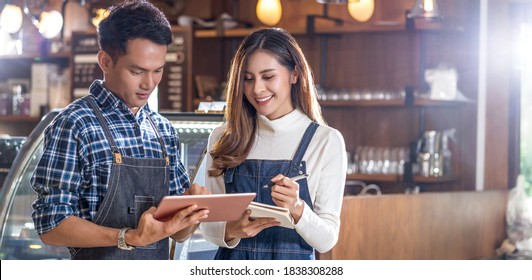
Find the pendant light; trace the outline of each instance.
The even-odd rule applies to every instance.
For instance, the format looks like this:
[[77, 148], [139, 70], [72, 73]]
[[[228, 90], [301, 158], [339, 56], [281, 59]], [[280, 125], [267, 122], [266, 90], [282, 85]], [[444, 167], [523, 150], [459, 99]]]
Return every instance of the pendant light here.
[[3, 9], [0, 15], [0, 28], [5, 31], [11, 34], [15, 34], [21, 29], [23, 22], [23, 16], [22, 9], [18, 6], [11, 4], [6, 4]]
[[408, 19], [409, 18], [416, 18], [434, 20], [441, 19], [442, 17], [440, 13], [438, 5], [436, 0], [416, 0], [416, 3], [412, 10], [407, 14]]
[[50, 39], [56, 37], [60, 32], [62, 28], [63, 24], [63, 17], [60, 12], [54, 10], [49, 11], [43, 11], [40, 15], [39, 21], [36, 25], [38, 29], [40, 34], [45, 38]]
[[316, 0], [318, 3], [323, 4], [344, 4], [348, 3], [348, 0]]
[[256, 8], [256, 13], [257, 17], [260, 21], [262, 23], [269, 26], [274, 26], [280, 21], [282, 13], [282, 8], [280, 0], [258, 0]]
[[31, 1], [33, 0], [24, 0], [24, 12], [30, 19], [33, 24], [37, 27], [39, 32], [43, 37], [47, 39], [51, 39], [57, 36], [61, 32], [63, 25], [63, 15], [59, 12], [55, 10], [49, 10], [49, 0]]
[[349, 0], [348, 5], [348, 11], [351, 17], [360, 22], [365, 22], [369, 20], [372, 16], [374, 12], [374, 0]]

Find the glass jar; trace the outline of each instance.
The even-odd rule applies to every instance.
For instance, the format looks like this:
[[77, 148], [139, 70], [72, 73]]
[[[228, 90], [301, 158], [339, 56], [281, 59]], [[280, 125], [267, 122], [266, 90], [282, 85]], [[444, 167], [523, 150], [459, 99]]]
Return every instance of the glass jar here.
[[24, 93], [19, 100], [18, 108], [19, 110], [19, 114], [22, 116], [29, 116], [31, 115], [31, 111], [30, 97], [31, 95], [28, 93]]
[[9, 93], [0, 93], [0, 116], [2, 116], [11, 115], [12, 111], [12, 95]]
[[22, 92], [23, 90], [22, 85], [18, 84], [17, 85], [13, 85], [11, 89], [12, 91], [13, 96], [12, 97], [12, 114], [15, 115], [21, 115], [20, 109], [20, 105], [22, 102]]

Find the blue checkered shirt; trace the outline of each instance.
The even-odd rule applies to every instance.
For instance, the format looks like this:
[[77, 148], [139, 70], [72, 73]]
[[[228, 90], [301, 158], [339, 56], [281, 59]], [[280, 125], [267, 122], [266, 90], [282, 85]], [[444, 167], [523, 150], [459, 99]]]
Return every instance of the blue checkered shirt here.
[[[53, 229], [69, 216], [75, 216], [91, 221], [95, 218], [98, 208], [106, 195], [112, 162], [112, 153], [109, 144], [93, 111], [85, 100], [79, 98], [62, 111], [44, 131], [44, 151], [31, 179], [31, 186], [39, 195], [32, 205], [32, 216], [37, 234], [45, 233]], [[178, 134], [168, 120], [149, 109], [148, 105], [143, 106], [135, 116], [121, 100], [104, 88], [101, 81], [97, 80], [90, 87], [90, 95], [94, 96], [105, 118], [116, 143], [123, 156], [137, 158], [163, 158], [162, 149], [152, 126], [147, 118], [148, 113], [156, 125], [165, 144], [170, 161], [169, 186], [169, 195], [182, 194], [190, 185], [189, 177], [180, 159]]]

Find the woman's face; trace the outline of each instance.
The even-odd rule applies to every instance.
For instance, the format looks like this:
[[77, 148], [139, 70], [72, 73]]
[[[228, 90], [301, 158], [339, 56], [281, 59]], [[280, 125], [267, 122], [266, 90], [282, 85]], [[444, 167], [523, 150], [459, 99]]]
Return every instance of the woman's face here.
[[267, 51], [259, 50], [249, 55], [244, 71], [244, 94], [259, 114], [263, 115], [272, 120], [279, 118], [289, 113], [294, 110], [294, 106], [291, 101], [291, 85], [297, 82], [297, 77], [295, 71], [291, 71], [277, 62], [276, 57]]

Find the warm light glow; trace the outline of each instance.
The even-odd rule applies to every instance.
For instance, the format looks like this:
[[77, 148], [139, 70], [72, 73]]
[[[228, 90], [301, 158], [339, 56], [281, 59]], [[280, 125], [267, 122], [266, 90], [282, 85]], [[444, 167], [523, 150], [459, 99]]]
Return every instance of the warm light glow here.
[[427, 12], [432, 12], [434, 9], [434, 4], [433, 0], [424, 0], [424, 10]]
[[256, 7], [256, 13], [259, 20], [264, 24], [270, 26], [274, 26], [280, 21], [282, 13], [282, 8], [280, 0], [259, 0]]
[[18, 32], [22, 26], [23, 22], [23, 16], [22, 9], [15, 5], [10, 4], [6, 4], [0, 15], [0, 27], [4, 30], [9, 33], [14, 34]]
[[349, 0], [348, 7], [348, 11], [351, 17], [360, 22], [365, 22], [369, 20], [372, 16], [374, 11], [374, 0]]
[[96, 10], [95, 15], [91, 20], [91, 22], [96, 28], [100, 25], [98, 24], [109, 15], [109, 11], [106, 9], [101, 8]]
[[45, 38], [50, 39], [56, 36], [60, 33], [63, 23], [63, 18], [61, 14], [57, 11], [54, 10], [49, 12], [43, 12], [41, 13], [39, 22], [37, 26], [41, 35]]
[[31, 249], [37, 250], [42, 249], [42, 245], [38, 244], [30, 244], [28, 247]]
[[442, 17], [439, 11], [438, 5], [436, 0], [416, 0], [416, 3], [412, 10], [407, 14], [408, 19], [409, 18], [413, 18], [434, 19], [441, 19]]

